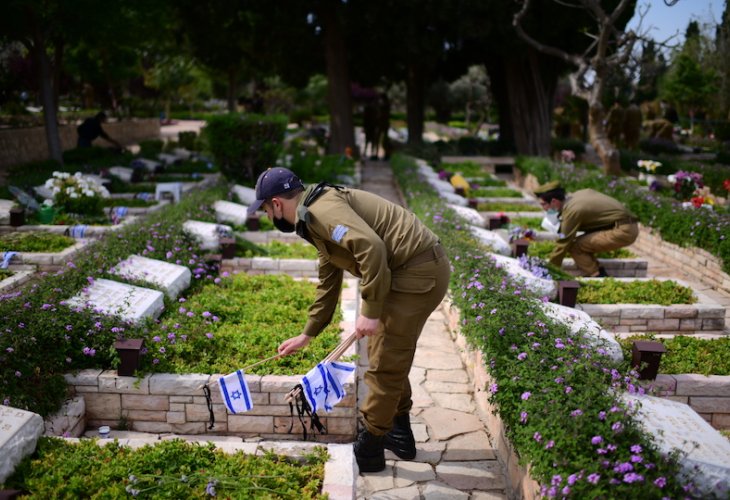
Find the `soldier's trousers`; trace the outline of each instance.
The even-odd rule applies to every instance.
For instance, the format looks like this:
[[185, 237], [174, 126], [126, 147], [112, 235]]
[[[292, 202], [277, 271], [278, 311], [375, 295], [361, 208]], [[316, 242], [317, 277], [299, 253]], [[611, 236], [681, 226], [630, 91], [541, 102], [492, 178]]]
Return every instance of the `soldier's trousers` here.
[[408, 377], [412, 364], [418, 338], [429, 316], [441, 302], [448, 288], [450, 273], [450, 264], [446, 256], [441, 256], [432, 261], [393, 271], [391, 277], [391, 290], [386, 300], [378, 333], [368, 338], [369, 367], [364, 376], [369, 391], [360, 409], [367, 430], [376, 435], [382, 435], [391, 430], [394, 416], [408, 413], [412, 406], [410, 385]]
[[576, 265], [584, 276], [593, 276], [597, 274], [599, 270], [599, 265], [594, 253], [615, 250], [630, 245], [636, 240], [639, 231], [637, 223], [617, 225], [611, 229], [587, 233], [578, 237], [570, 247], [569, 252], [574, 260]]

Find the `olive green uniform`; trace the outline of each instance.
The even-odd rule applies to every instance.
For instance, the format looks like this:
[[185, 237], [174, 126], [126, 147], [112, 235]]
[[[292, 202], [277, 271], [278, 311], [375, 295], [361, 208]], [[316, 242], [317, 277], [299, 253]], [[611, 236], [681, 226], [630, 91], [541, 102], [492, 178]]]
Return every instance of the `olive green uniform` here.
[[[599, 252], [613, 250], [633, 244], [638, 235], [637, 219], [618, 201], [611, 197], [591, 189], [582, 189], [567, 197], [560, 212], [560, 237], [550, 257], [550, 263], [559, 267], [566, 253], [570, 253], [579, 269], [587, 276], [592, 276], [598, 273], [598, 263], [594, 254]], [[577, 237], [578, 231], [586, 233]]]
[[297, 211], [297, 221], [306, 220], [307, 238], [319, 250], [319, 282], [316, 298], [309, 311], [309, 318], [303, 333], [315, 337], [331, 320], [338, 301], [344, 270], [360, 278], [361, 314], [372, 319], [379, 318], [381, 323], [377, 334], [368, 338], [369, 367], [365, 375], [369, 391], [361, 409], [365, 425], [372, 434], [383, 435], [391, 429], [394, 416], [408, 413], [412, 405], [408, 376], [415, 352], [417, 340], [428, 317], [441, 301], [448, 287], [450, 266], [436, 236], [418, 220], [414, 214], [401, 207], [368, 192], [344, 188], [340, 190], [331, 187], [308, 207], [308, 215], [304, 215], [303, 201], [315, 186], [310, 186], [301, 198]]

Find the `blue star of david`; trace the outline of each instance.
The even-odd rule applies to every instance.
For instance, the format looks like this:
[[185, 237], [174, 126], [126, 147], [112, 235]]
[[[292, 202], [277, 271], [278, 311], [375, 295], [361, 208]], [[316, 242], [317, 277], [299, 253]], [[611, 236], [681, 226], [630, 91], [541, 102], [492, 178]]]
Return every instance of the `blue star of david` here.
[[324, 390], [324, 387], [320, 385], [321, 386], [316, 387], [313, 394], [318, 395]]
[[239, 399], [242, 397], [242, 393], [240, 391], [236, 390], [231, 393], [231, 398], [234, 399]]

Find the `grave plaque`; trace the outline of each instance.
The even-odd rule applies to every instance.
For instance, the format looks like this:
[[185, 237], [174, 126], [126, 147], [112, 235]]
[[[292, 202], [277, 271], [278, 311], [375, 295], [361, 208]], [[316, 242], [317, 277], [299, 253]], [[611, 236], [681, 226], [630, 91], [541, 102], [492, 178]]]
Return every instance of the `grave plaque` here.
[[555, 298], [557, 294], [557, 288], [555, 282], [551, 279], [539, 278], [520, 266], [519, 261], [516, 259], [497, 254], [488, 254], [496, 263], [497, 267], [503, 268], [510, 276], [513, 280], [524, 285], [531, 290], [541, 295], [551, 298]]
[[5, 225], [10, 224], [10, 210], [17, 204], [11, 200], [0, 199], [0, 225]]
[[4, 483], [13, 472], [18, 463], [26, 456], [31, 454], [35, 449], [37, 441], [44, 431], [44, 423], [41, 415], [8, 406], [0, 405], [0, 483]]
[[680, 463], [687, 477], [708, 497], [726, 498], [730, 490], [730, 442], [686, 404], [651, 396], [642, 396], [624, 393], [623, 398], [630, 404], [640, 404], [637, 419], [647, 432], [654, 436], [660, 451], [668, 455], [674, 448], [683, 452]]
[[159, 291], [125, 284], [110, 280], [98, 279], [90, 286], [67, 301], [67, 305], [74, 307], [85, 306], [98, 310], [103, 314], [120, 316], [123, 320], [135, 323], [147, 317], [157, 318], [164, 308], [163, 294]]
[[222, 200], [217, 200], [214, 205], [214, 208], [218, 222], [228, 222], [240, 226], [245, 226], [248, 218], [247, 212], [248, 208], [247, 206]]
[[150, 172], [154, 173], [163, 166], [159, 162], [147, 159], [142, 158], [138, 158], [133, 161], [133, 165], [139, 165], [145, 168]]
[[130, 255], [128, 258], [113, 268], [112, 273], [118, 275], [121, 279], [126, 278], [144, 281], [151, 283], [163, 289], [168, 297], [175, 299], [181, 292], [189, 287], [191, 280], [191, 273], [190, 269], [184, 266], [136, 255]]
[[132, 181], [132, 178], [134, 170], [131, 168], [119, 166], [115, 166], [110, 168], [109, 169], [109, 173], [117, 177], [123, 181], [128, 183]]
[[496, 252], [502, 255], [508, 256], [511, 252], [510, 245], [497, 233], [474, 225], [470, 225], [469, 228], [472, 234], [483, 244], [492, 248]]
[[182, 160], [190, 160], [193, 155], [193, 153], [183, 148], [175, 148], [172, 154], [178, 158]]
[[212, 223], [189, 220], [183, 224], [183, 230], [200, 241], [202, 250], [218, 250], [219, 246], [219, 240], [222, 235], [232, 235], [232, 229], [230, 226]]
[[238, 198], [241, 203], [248, 206], [252, 205], [256, 200], [256, 196], [255, 189], [247, 187], [240, 185], [235, 185], [232, 189], [233, 192]]
[[485, 221], [479, 212], [472, 208], [467, 207], [459, 205], [451, 204], [446, 205], [451, 209], [457, 213], [457, 215], [466, 220], [468, 224], [480, 227], [485, 227]]
[[160, 153], [159, 155], [158, 153], [158, 160], [159, 160], [165, 165], [174, 165], [178, 163], [181, 163], [183, 161], [178, 156], [164, 153]]

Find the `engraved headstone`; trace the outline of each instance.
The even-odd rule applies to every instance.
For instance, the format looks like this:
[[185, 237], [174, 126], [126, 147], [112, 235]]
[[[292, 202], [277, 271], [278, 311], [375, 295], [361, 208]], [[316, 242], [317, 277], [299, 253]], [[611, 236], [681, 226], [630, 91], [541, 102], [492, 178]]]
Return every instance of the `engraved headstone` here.
[[452, 192], [440, 192], [439, 195], [448, 203], [465, 207], [469, 204], [467, 199]]
[[115, 166], [110, 168], [109, 169], [109, 173], [117, 177], [125, 182], [131, 182], [134, 170], [131, 168], [119, 166]]
[[148, 282], [162, 288], [167, 296], [173, 299], [190, 286], [191, 278], [191, 273], [190, 269], [184, 266], [136, 255], [131, 255], [112, 269], [112, 273], [123, 279], [125, 278]]
[[159, 291], [125, 284], [105, 279], [97, 279], [88, 287], [78, 294], [66, 301], [67, 305], [74, 307], [89, 307], [99, 311], [103, 314], [120, 316], [124, 321], [135, 323], [147, 317], [157, 318], [164, 308], [163, 293]]
[[216, 213], [216, 218], [218, 222], [229, 222], [233, 224], [241, 226], [245, 225], [248, 217], [247, 211], [249, 207], [239, 204], [222, 200], [217, 200], [214, 205], [214, 209]]
[[222, 234], [232, 234], [232, 227], [225, 225], [198, 221], [188, 220], [183, 225], [183, 230], [198, 240], [202, 250], [211, 250], [216, 251], [219, 247], [219, 240]]
[[472, 225], [470, 225], [469, 228], [472, 234], [482, 243], [492, 248], [496, 252], [502, 255], [506, 255], [507, 256], [511, 254], [511, 247], [499, 234], [493, 231]]
[[642, 396], [624, 393], [623, 398], [628, 402], [640, 405], [637, 419], [647, 432], [655, 437], [660, 451], [668, 455], [674, 448], [683, 452], [680, 461], [684, 473], [703, 493], [702, 498], [727, 498], [730, 491], [730, 442], [686, 404], [651, 396]]
[[255, 189], [248, 187], [240, 185], [234, 185], [232, 189], [233, 193], [237, 196], [240, 202], [244, 205], [249, 206], [253, 204], [257, 200]]
[[582, 334], [583, 338], [591, 344], [604, 350], [606, 355], [618, 362], [623, 361], [623, 355], [621, 347], [615, 337], [604, 329], [585, 312], [569, 307], [554, 303], [542, 303], [541, 301], [540, 305], [547, 315], [568, 326], [573, 334]]
[[24, 457], [32, 454], [35, 449], [37, 441], [44, 431], [44, 423], [42, 417], [38, 414], [4, 405], [0, 405], [0, 484], [4, 483]]
[[557, 287], [554, 281], [549, 279], [540, 278], [534, 275], [529, 271], [521, 267], [517, 259], [493, 253], [488, 255], [496, 262], [497, 267], [503, 268], [509, 275], [514, 282], [521, 283], [526, 287], [542, 296], [546, 296], [552, 299], [556, 297], [557, 293]]
[[477, 211], [472, 208], [462, 206], [453, 204], [447, 204], [448, 207], [457, 213], [457, 215], [464, 219], [468, 224], [481, 227], [485, 227], [485, 221], [481, 214]]

